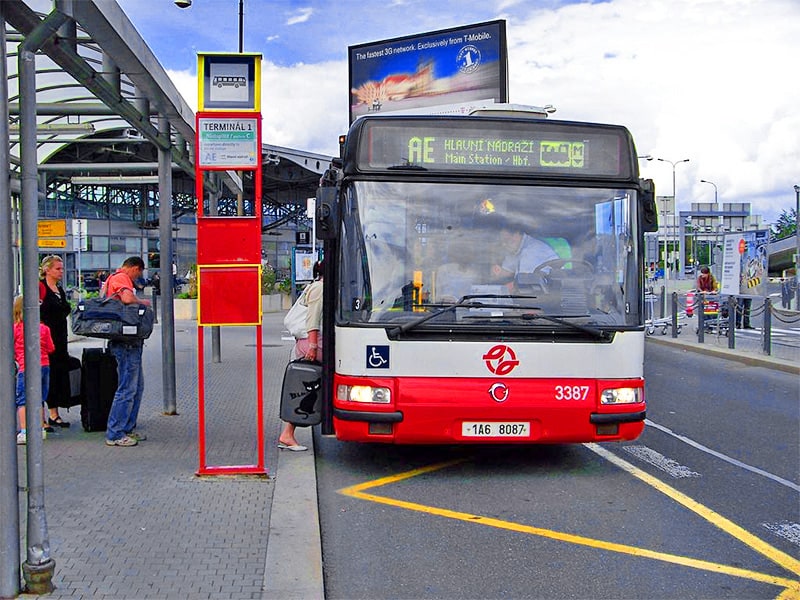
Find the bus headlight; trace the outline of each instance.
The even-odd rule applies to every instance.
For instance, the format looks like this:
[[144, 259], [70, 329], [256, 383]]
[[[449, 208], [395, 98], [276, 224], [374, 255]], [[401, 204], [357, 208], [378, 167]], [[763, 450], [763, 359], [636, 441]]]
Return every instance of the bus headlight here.
[[601, 397], [601, 404], [629, 404], [641, 402], [640, 398], [641, 394], [641, 388], [615, 388], [603, 390]]
[[391, 400], [391, 394], [389, 389], [384, 387], [360, 386], [355, 386], [339, 385], [337, 388], [337, 400], [366, 403], [390, 404]]

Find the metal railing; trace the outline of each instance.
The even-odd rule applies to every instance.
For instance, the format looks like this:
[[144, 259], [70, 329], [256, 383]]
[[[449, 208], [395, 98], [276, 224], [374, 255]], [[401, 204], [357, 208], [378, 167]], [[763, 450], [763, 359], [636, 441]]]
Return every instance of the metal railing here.
[[715, 345], [800, 362], [800, 311], [786, 308], [782, 298], [776, 304], [773, 298], [738, 295], [704, 294], [689, 290], [667, 292], [662, 285], [660, 289], [651, 288], [646, 296], [647, 321], [647, 334], [652, 335], [658, 332], [665, 336], [669, 331], [674, 339], [683, 334], [695, 336], [697, 343]]

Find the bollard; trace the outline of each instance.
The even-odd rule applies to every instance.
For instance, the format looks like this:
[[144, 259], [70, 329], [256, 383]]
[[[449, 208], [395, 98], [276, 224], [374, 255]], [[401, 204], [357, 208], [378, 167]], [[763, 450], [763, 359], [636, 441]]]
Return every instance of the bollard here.
[[37, 565], [26, 562], [22, 564], [23, 577], [26, 584], [25, 589], [26, 593], [40, 595], [52, 593], [54, 589], [52, 582], [55, 566], [55, 562], [51, 557], [43, 563]]
[[672, 334], [672, 338], [677, 338], [678, 334], [678, 292], [676, 291], [672, 293], [671, 311], [672, 310], [671, 316]]
[[766, 355], [771, 355], [771, 300], [768, 296], [764, 301], [764, 311], [762, 331], [763, 339], [763, 350]]
[[698, 339], [698, 343], [704, 343], [705, 314], [702, 298], [699, 294], [694, 297], [696, 298], [695, 302], [699, 301], [699, 310], [696, 305], [694, 311], [697, 315], [698, 321], [698, 327], [697, 331]]
[[665, 318], [666, 302], [666, 287], [662, 284], [660, 294], [660, 318]]
[[731, 294], [728, 299], [728, 315], [727, 319], [728, 323], [728, 349], [735, 349], [735, 335], [736, 313], [738, 306], [737, 298]]

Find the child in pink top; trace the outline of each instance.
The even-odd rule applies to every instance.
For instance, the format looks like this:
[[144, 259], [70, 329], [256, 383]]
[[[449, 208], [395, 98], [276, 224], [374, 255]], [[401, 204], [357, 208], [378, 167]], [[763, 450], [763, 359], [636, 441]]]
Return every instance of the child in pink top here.
[[[19, 428], [17, 439], [17, 444], [25, 444], [27, 440], [26, 415], [25, 378], [24, 374], [25, 368], [23, 322], [23, 296], [17, 296], [14, 301], [13, 308], [13, 324], [15, 357], [18, 368], [16, 379], [16, 388], [15, 399]], [[49, 327], [40, 322], [40, 337], [42, 396], [42, 420], [46, 425], [44, 410], [44, 400], [47, 396], [49, 384], [49, 354], [56, 350]], [[43, 439], [47, 437], [44, 428], [42, 432]]]

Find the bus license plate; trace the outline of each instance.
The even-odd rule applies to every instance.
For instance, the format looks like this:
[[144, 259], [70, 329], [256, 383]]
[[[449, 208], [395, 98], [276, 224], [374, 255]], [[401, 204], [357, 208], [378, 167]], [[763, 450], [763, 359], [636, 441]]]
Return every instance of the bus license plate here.
[[530, 422], [462, 422], [462, 436], [467, 437], [530, 437]]

